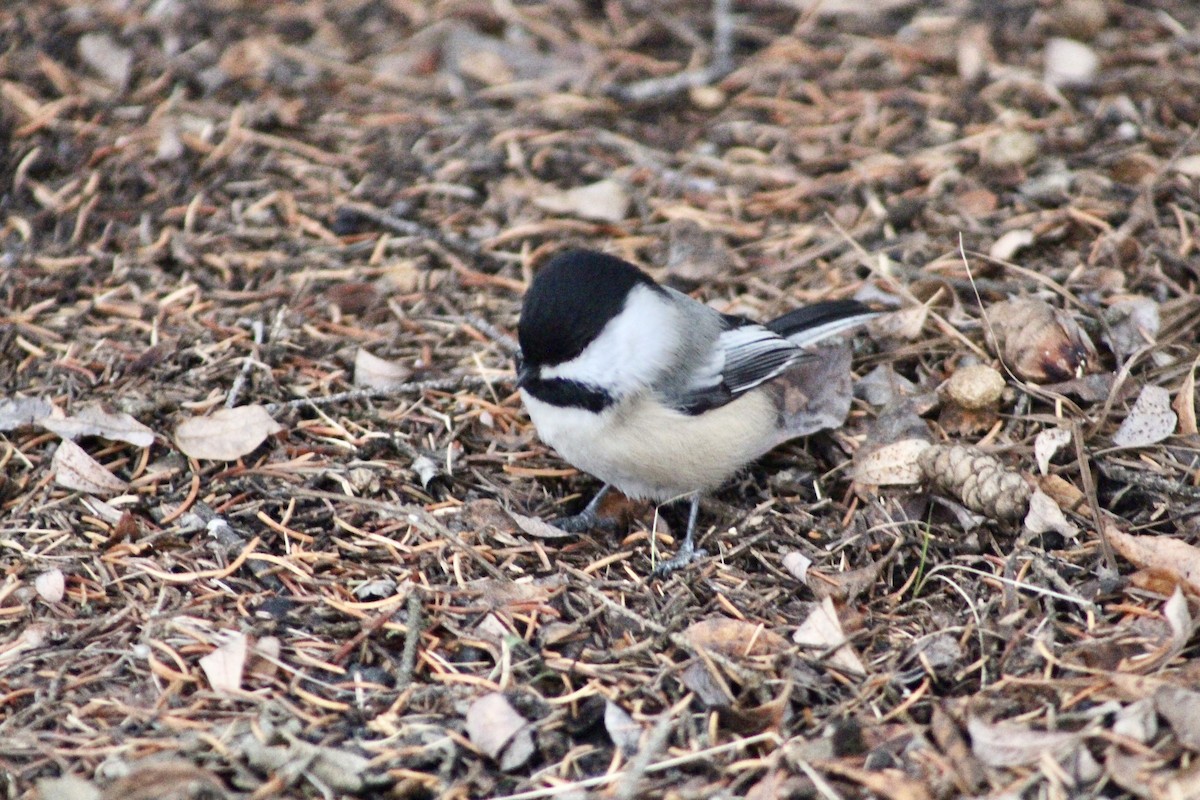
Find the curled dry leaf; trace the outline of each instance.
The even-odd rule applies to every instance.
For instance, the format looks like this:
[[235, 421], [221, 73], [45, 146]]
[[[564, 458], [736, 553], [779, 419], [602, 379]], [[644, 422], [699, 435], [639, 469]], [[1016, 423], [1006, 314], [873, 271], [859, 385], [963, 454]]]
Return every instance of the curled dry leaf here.
[[782, 566], [794, 577], [803, 583], [807, 583], [807, 573], [812, 564], [811, 560], [798, 551], [791, 551], [784, 555], [782, 562]]
[[1034, 450], [1035, 459], [1041, 474], [1046, 475], [1048, 471], [1050, 461], [1059, 450], [1071, 442], [1072, 434], [1069, 428], [1044, 429], [1035, 437]]
[[65, 439], [77, 439], [83, 436], [99, 436], [110, 440], [127, 442], [139, 447], [148, 447], [154, 443], [154, 432], [126, 413], [109, 410], [99, 403], [90, 403], [81, 407], [72, 415], [61, 417], [47, 417], [38, 421], [41, 426]]
[[866, 669], [854, 650], [849, 645], [831, 598], [825, 597], [814, 609], [793, 635], [793, 639], [796, 643], [825, 650], [836, 648], [829, 657], [828, 663], [837, 668], [855, 675], [866, 675]]
[[51, 467], [55, 474], [55, 482], [65, 488], [105, 497], [120, 494], [128, 488], [128, 484], [114, 475], [90, 456], [83, 448], [68, 439], [64, 439], [57, 448], [51, 462]]
[[412, 370], [402, 364], [375, 356], [363, 348], [359, 348], [355, 356], [353, 384], [356, 386], [373, 389], [384, 390], [392, 389], [405, 383], [412, 377]]
[[1078, 528], [1067, 520], [1061, 509], [1053, 499], [1039, 489], [1034, 491], [1029, 500], [1029, 510], [1024, 519], [1024, 525], [1031, 533], [1038, 534], [1054, 531], [1064, 536], [1073, 537], [1078, 534]]
[[919, 461], [920, 455], [932, 446], [928, 441], [918, 438], [908, 438], [880, 446], [863, 454], [862, 449], [854, 456], [853, 479], [859, 483], [879, 486], [888, 485], [914, 485], [921, 482], [923, 474]]
[[1119, 447], [1144, 447], [1164, 440], [1174, 432], [1178, 418], [1171, 408], [1169, 392], [1165, 388], [1147, 385], [1142, 390], [1126, 418], [1113, 436], [1113, 443]]
[[197, 417], [185, 420], [176, 428], [175, 441], [185, 455], [199, 459], [232, 461], [250, 453], [264, 442], [266, 438], [283, 430], [262, 405], [248, 405], [231, 408], [223, 408], [206, 417]]
[[934, 487], [960, 501], [970, 510], [996, 520], [1009, 521], [1020, 519], [1027, 513], [1031, 490], [1020, 474], [1008, 468], [998, 459], [975, 448], [960, 445], [930, 447], [919, 454], [918, 459], [923, 476]]
[[242, 632], [228, 631], [226, 640], [217, 648], [199, 660], [199, 664], [213, 690], [220, 693], [233, 693], [240, 690], [247, 656], [247, 638]]
[[534, 749], [532, 734], [527, 720], [519, 714], [502, 694], [494, 692], [476, 699], [468, 709], [466, 716], [466, 732], [472, 743], [492, 759], [497, 761], [502, 769], [506, 771], [518, 768], [532, 756]]
[[992, 408], [998, 403], [1005, 386], [1005, 381], [1002, 375], [992, 367], [981, 364], [972, 364], [956, 370], [945, 383], [941, 390], [947, 399], [964, 409], [977, 410]]
[[1019, 298], [996, 304], [988, 310], [987, 319], [998, 341], [994, 343], [998, 355], [1022, 379], [1040, 383], [1066, 380], [1081, 377], [1095, 358], [1095, 348], [1088, 336], [1069, 314], [1037, 299]]
[[684, 631], [684, 637], [695, 646], [709, 649], [730, 657], [773, 655], [787, 648], [786, 640], [778, 634], [766, 629], [763, 625], [724, 617], [714, 617], [695, 622]]
[[1178, 416], [1179, 422], [1179, 435], [1192, 436], [1200, 432], [1197, 425], [1195, 374], [1197, 368], [1200, 364], [1200, 357], [1193, 364], [1184, 377], [1172, 406]]
[[1009, 230], [999, 237], [989, 249], [989, 257], [1003, 261], [1009, 261], [1019, 251], [1028, 247], [1034, 243], [1035, 239], [1033, 231], [1026, 229]]

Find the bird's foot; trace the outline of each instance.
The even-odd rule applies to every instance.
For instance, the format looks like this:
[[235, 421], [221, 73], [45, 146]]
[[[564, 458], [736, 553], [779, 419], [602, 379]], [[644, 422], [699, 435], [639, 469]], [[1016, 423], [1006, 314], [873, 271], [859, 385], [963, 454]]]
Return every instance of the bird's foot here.
[[707, 556], [707, 550], [700, 548], [696, 548], [690, 538], [686, 538], [674, 557], [660, 562], [653, 570], [653, 577], [664, 578], [679, 569]]
[[619, 520], [602, 515], [589, 506], [579, 513], [559, 518], [550, 522], [553, 526], [569, 533], [582, 533], [597, 530], [605, 532], [611, 532], [616, 530]]

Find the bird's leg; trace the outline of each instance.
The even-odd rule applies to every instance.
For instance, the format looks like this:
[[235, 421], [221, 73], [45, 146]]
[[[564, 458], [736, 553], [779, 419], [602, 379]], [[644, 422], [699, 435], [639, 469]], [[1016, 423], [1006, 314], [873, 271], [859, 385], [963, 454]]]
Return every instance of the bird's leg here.
[[662, 562], [655, 568], [654, 573], [657, 577], [663, 577], [680, 568], [686, 566], [694, 561], [707, 555], [707, 551], [695, 548], [694, 537], [700, 502], [700, 493], [692, 494], [685, 539], [674, 557]]
[[576, 514], [560, 518], [551, 524], [562, 530], [573, 533], [580, 533], [599, 528], [612, 527], [611, 520], [601, 516], [599, 510], [601, 503], [611, 488], [610, 484], [605, 484], [582, 511]]

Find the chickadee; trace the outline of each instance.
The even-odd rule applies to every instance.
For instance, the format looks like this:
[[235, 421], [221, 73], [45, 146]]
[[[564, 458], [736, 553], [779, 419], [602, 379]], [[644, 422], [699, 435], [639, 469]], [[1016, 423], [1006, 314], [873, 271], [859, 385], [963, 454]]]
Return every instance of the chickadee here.
[[539, 436], [572, 465], [601, 479], [605, 485], [582, 513], [554, 523], [565, 530], [583, 531], [599, 521], [597, 510], [605, 493], [613, 486], [629, 497], [663, 502], [690, 496], [691, 504], [686, 534], [677, 556], [659, 568], [665, 572], [695, 559], [694, 533], [701, 494], [717, 488], [745, 466], [782, 443], [812, 430], [795, 431], [783, 409], [788, 371], [810, 356], [803, 348], [858, 325], [877, 314], [856, 301], [824, 302], [800, 308], [764, 325], [718, 311], [660, 284], [634, 265], [600, 252], [577, 250], [558, 254], [535, 276], [524, 298], [519, 324], [518, 387]]

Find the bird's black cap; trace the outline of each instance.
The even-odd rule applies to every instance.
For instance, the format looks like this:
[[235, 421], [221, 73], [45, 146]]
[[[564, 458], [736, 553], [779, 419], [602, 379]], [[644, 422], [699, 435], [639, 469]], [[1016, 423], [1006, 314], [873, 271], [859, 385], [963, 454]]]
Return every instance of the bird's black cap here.
[[623, 309], [629, 292], [637, 285], [645, 285], [656, 290], [660, 289], [648, 275], [633, 265], [616, 257], [590, 250], [571, 250], [556, 255], [535, 276], [524, 298], [517, 334], [526, 365], [556, 365], [577, 357], [600, 333], [606, 324]]

